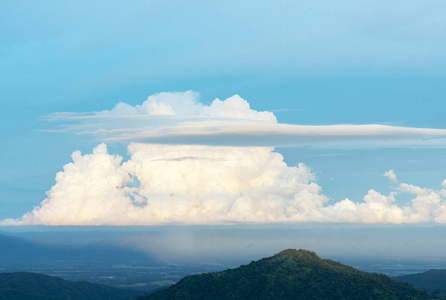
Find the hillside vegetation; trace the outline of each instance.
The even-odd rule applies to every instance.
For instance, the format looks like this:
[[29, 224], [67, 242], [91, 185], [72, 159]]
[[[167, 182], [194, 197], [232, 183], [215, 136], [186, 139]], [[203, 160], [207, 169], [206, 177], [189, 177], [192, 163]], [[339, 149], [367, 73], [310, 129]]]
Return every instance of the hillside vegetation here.
[[372, 300], [383, 299], [387, 300], [408, 299], [420, 300], [437, 298], [424, 291], [414, 287], [410, 284], [399, 282], [381, 274], [374, 274], [363, 272], [337, 262], [319, 258], [316, 253], [305, 250], [299, 250], [287, 249], [271, 257], [265, 258], [237, 268], [219, 272], [188, 276], [184, 278], [176, 284], [168, 288], [139, 299], [147, 299], [301, 299], [340, 300], [345, 299]]
[[394, 277], [398, 280], [410, 283], [417, 287], [425, 289], [429, 291], [433, 294], [437, 296], [442, 298], [446, 298], [446, 270], [429, 270], [429, 271], [422, 273]]
[[22, 272], [17, 272], [13, 273], [0, 273], [0, 300], [25, 300], [29, 299], [38, 300], [44, 299], [49, 300], [61, 300], [63, 299], [78, 300], [84, 299], [99, 300], [127, 299], [142, 293], [141, 292], [114, 288], [103, 285], [85, 282], [73, 282], [64, 280], [60, 278], [41, 274]]

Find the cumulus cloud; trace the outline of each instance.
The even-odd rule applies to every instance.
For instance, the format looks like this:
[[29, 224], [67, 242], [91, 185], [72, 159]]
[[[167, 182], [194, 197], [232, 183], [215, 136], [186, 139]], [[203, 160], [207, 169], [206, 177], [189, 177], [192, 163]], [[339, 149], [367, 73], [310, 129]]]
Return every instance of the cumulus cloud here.
[[[347, 125], [305, 126], [279, 123], [273, 113], [253, 110], [247, 101], [236, 95], [224, 100], [215, 99], [210, 105], [200, 104], [198, 93], [188, 91], [177, 93], [161, 93], [153, 95], [140, 105], [118, 103], [113, 109], [94, 113], [58, 113], [48, 116], [49, 120], [69, 122], [62, 130], [83, 134], [91, 134], [104, 140], [130, 142], [128, 149], [131, 158], [124, 162], [122, 157], [108, 153], [106, 144], [97, 145], [92, 154], [83, 155], [77, 150], [72, 155], [72, 162], [66, 165], [56, 176], [56, 183], [47, 193], [47, 198], [30, 212], [15, 220], [4, 220], [0, 224], [98, 225], [206, 224], [284, 222], [411, 223], [418, 222], [446, 222], [446, 179], [442, 184], [442, 189], [437, 191], [402, 183], [390, 194], [384, 195], [372, 189], [359, 202], [346, 199], [330, 204], [311, 170], [303, 164], [288, 166], [281, 155], [265, 145], [300, 145], [356, 143], [361, 147], [372, 145], [412, 145], [425, 146], [440, 145], [446, 130], [398, 127], [379, 125]], [[413, 195], [410, 204], [400, 206], [396, 198], [401, 194]], [[393, 169], [383, 174], [396, 184], [397, 179]]]
[[[47, 225], [146, 225], [169, 224], [220, 224], [244, 222], [257, 223], [282, 222], [326, 222], [387, 223], [446, 222], [446, 191], [444, 182], [441, 190], [437, 191], [403, 183], [386, 196], [371, 188], [359, 203], [346, 199], [330, 205], [312, 171], [302, 163], [295, 167], [286, 165], [282, 156], [269, 147], [239, 147], [184, 145], [132, 144], [128, 148], [130, 159], [124, 162], [120, 156], [109, 154], [105, 144], [100, 144], [89, 154], [82, 155], [78, 150], [72, 154], [72, 162], [64, 166], [63, 170], [56, 175], [56, 183], [47, 193], [47, 198], [30, 212], [15, 220], [3, 220], [2, 225], [42, 224]], [[395, 198], [402, 193], [414, 196], [410, 205], [400, 206]]]
[[309, 145], [352, 146], [359, 147], [382, 146], [401, 146], [444, 147], [446, 143], [444, 137], [446, 133], [445, 129], [414, 128], [390, 126], [376, 124], [354, 125], [350, 124], [315, 126], [279, 123], [273, 112], [253, 110], [245, 99], [235, 95], [224, 100], [216, 99], [210, 104], [206, 105], [199, 102], [199, 94], [192, 91], [187, 92], [159, 93], [151, 96], [140, 105], [133, 106], [125, 103], [118, 103], [113, 109], [99, 112], [85, 113], [55, 113], [46, 117], [47, 120], [65, 122], [59, 130], [92, 135], [107, 142], [181, 144], [197, 144], [243, 146], [292, 146]]
[[[314, 176], [306, 166], [301, 164], [296, 167], [288, 167], [280, 154], [273, 152], [273, 148], [257, 147], [245, 147], [177, 146], [134, 144], [129, 145], [130, 160], [121, 164], [122, 157], [108, 154], [104, 143], [94, 149], [93, 154], [82, 155], [77, 151], [72, 154], [73, 162], [64, 166], [64, 170], [56, 175], [56, 183], [47, 194], [47, 198], [31, 212], [24, 215], [19, 223], [23, 224], [70, 225], [144, 225], [170, 223], [191, 223], [200, 224], [230, 222], [265, 222], [284, 221], [290, 216], [304, 215], [325, 203], [327, 199], [321, 192], [320, 187], [314, 183]], [[140, 183], [138, 187], [130, 187], [129, 183], [136, 178]]]
[[396, 174], [395, 174], [393, 169], [391, 169], [387, 171], [382, 175], [386, 177], [391, 181], [394, 182], [397, 182], [397, 179]]

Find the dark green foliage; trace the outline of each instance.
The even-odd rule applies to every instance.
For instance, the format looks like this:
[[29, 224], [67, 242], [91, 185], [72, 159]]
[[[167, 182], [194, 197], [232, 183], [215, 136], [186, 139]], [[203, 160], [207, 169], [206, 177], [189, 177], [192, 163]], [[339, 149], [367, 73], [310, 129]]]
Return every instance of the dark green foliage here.
[[329, 260], [321, 259], [312, 251], [287, 249], [271, 257], [259, 260], [235, 269], [199, 275], [187, 276], [175, 285], [139, 299], [295, 299], [310, 300], [314, 299], [327, 300], [341, 300], [345, 299], [372, 300], [383, 299], [387, 300], [408, 299], [437, 299], [427, 293], [408, 284], [399, 282], [384, 275], [362, 272], [351, 267]]
[[64, 280], [60, 278], [40, 274], [24, 272], [18, 272], [14, 273], [0, 273], [0, 300], [7, 300], [46, 299], [52, 300], [69, 299], [73, 300], [78, 299], [105, 299], [109, 300], [114, 299], [127, 299], [140, 294], [140, 292], [128, 290], [117, 289], [103, 285], [84, 282], [72, 282]]
[[425, 289], [429, 291], [433, 294], [442, 298], [446, 298], [446, 270], [431, 270], [423, 273], [421, 273], [401, 276], [395, 277], [395, 279], [413, 284], [417, 287]]

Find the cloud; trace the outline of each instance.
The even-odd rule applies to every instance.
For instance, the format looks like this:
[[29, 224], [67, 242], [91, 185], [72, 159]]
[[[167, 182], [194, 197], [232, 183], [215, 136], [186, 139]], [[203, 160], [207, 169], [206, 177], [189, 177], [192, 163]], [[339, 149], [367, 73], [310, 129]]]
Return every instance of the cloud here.
[[395, 174], [393, 169], [391, 169], [387, 171], [382, 175], [386, 177], [391, 181], [394, 182], [397, 182], [397, 179], [396, 174]]
[[[47, 198], [30, 212], [15, 220], [3, 220], [0, 224], [91, 225], [221, 224], [245, 222], [254, 223], [289, 222], [413, 223], [420, 222], [446, 222], [446, 179], [442, 184], [442, 189], [437, 191], [402, 183], [388, 196], [371, 189], [360, 202], [347, 199], [331, 203], [316, 181], [316, 177], [306, 165], [288, 166], [281, 155], [265, 145], [329, 145], [330, 147], [344, 145], [363, 147], [376, 146], [442, 146], [446, 130], [384, 126], [375, 124], [311, 126], [280, 124], [272, 112], [253, 110], [247, 101], [236, 95], [224, 100], [215, 99], [210, 105], [200, 104], [198, 93], [188, 91], [175, 93], [161, 93], [153, 95], [140, 105], [118, 104], [111, 110], [89, 113], [57, 113], [47, 116], [49, 120], [66, 122], [62, 130], [83, 134], [90, 134], [102, 140], [128, 142], [129, 159], [124, 162], [122, 157], [108, 153], [106, 144], [97, 145], [92, 154], [83, 155], [77, 150], [72, 155], [73, 162], [66, 165], [56, 176], [56, 183], [47, 193]], [[400, 206], [396, 198], [401, 194], [413, 195], [410, 205]], [[392, 169], [383, 174], [396, 183], [396, 175]]]
[[[248, 147], [175, 146], [157, 145], [131, 144], [128, 150], [132, 157], [127, 162], [121, 163], [122, 157], [108, 154], [104, 143], [94, 149], [93, 154], [82, 155], [77, 151], [72, 154], [73, 162], [64, 166], [63, 172], [59, 172], [56, 177], [56, 183], [47, 194], [48, 198], [32, 211], [21, 218], [20, 224], [72, 225], [145, 225], [171, 223], [190, 223], [199, 224], [233, 222], [272, 222], [285, 220], [288, 214], [304, 213], [325, 203], [328, 199], [320, 193], [320, 187], [313, 182], [314, 176], [303, 163], [296, 167], [288, 167], [280, 154], [273, 152], [273, 148], [257, 147]], [[128, 186], [134, 177], [141, 185], [137, 187]]]
[[344, 124], [317, 126], [289, 124], [279, 123], [273, 112], [253, 110], [249, 103], [238, 95], [223, 100], [215, 99], [210, 105], [199, 103], [199, 94], [192, 91], [185, 92], [159, 93], [151, 96], [140, 105], [133, 106], [125, 103], [118, 103], [113, 109], [99, 112], [83, 113], [55, 113], [48, 116], [44, 120], [62, 122], [62, 127], [56, 131], [73, 132], [77, 134], [91, 135], [104, 142], [180, 144], [222, 145], [233, 146], [290, 146], [351, 147], [399, 147], [403, 146], [428, 147], [446, 147], [446, 129], [416, 128], [389, 126], [377, 124], [364, 124], [360, 125]]
[[[66, 165], [56, 176], [56, 183], [47, 193], [47, 198], [31, 211], [18, 220], [3, 220], [2, 225], [26, 225], [33, 224], [56, 225], [147, 225], [170, 224], [226, 224], [231, 223], [314, 222], [388, 223], [446, 222], [446, 190], [443, 182], [442, 189], [438, 191], [402, 183], [387, 196], [371, 189], [359, 203], [347, 199], [331, 204], [316, 181], [316, 177], [304, 163], [294, 167], [286, 165], [282, 156], [269, 147], [237, 147], [217, 146], [134, 144], [127, 147], [131, 158], [124, 162], [120, 156], [109, 154], [105, 144], [98, 145], [91, 154], [82, 155], [78, 150], [72, 154], [73, 162]], [[401, 194], [413, 195], [410, 205], [400, 206], [396, 198]]]
[[93, 224], [109, 219], [119, 223], [122, 210], [130, 214], [133, 209], [132, 201], [128, 196], [132, 189], [124, 186], [131, 181], [130, 175], [121, 166], [122, 157], [115, 155], [108, 155], [106, 144], [101, 144], [94, 149], [92, 154], [83, 155], [78, 151], [73, 152], [72, 157], [73, 162], [65, 165], [62, 172], [56, 173], [56, 183], [47, 193], [47, 198], [31, 213], [25, 214], [22, 219], [24, 224], [44, 224], [48, 225], [67, 224]]

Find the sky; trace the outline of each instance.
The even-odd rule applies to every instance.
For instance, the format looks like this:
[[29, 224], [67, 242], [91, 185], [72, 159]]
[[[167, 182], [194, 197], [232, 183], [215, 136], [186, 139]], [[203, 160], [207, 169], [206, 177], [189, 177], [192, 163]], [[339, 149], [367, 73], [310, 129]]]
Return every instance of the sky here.
[[207, 225], [311, 222], [361, 224], [442, 224], [446, 222], [446, 138], [446, 104], [444, 97], [446, 90], [446, 4], [442, 1], [376, 1], [366, 4], [355, 1], [279, 1], [130, 1], [28, 1], [24, 3], [6, 0], [0, 4], [0, 134], [0, 225], [140, 225], [191, 224]]

